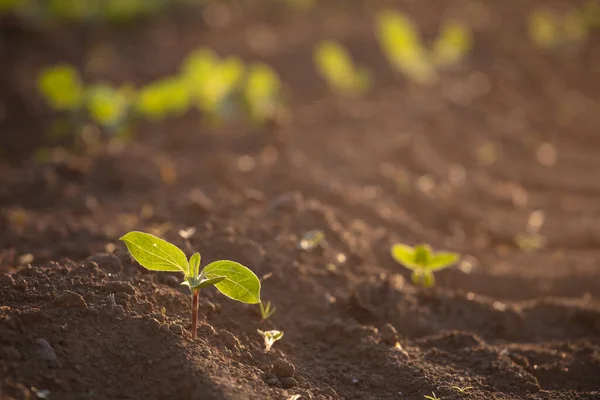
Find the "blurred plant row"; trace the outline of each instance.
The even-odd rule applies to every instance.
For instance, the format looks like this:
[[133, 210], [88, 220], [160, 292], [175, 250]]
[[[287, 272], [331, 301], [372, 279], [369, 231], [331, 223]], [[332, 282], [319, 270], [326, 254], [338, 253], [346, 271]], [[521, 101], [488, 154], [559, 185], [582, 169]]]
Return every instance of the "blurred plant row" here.
[[[119, 133], [127, 130], [133, 120], [142, 118], [154, 121], [183, 114], [196, 107], [208, 122], [215, 123], [242, 116], [254, 124], [260, 125], [284, 115], [284, 86], [274, 69], [263, 63], [246, 63], [235, 55], [222, 58], [211, 49], [203, 48], [191, 53], [183, 62], [177, 74], [137, 87], [131, 85], [117, 86], [104, 82], [84, 82], [75, 68], [69, 65], [55, 65], [41, 71], [38, 80], [39, 91], [53, 110], [66, 113], [76, 123], [94, 122], [110, 133]], [[417, 26], [409, 16], [394, 10], [383, 10], [376, 15], [376, 37], [384, 55], [393, 68], [413, 82], [425, 85], [435, 83], [443, 69], [460, 64], [472, 49], [473, 35], [467, 26], [453, 19], [443, 22], [436, 37], [429, 46], [424, 44]], [[324, 39], [314, 47], [313, 58], [316, 70], [334, 92], [351, 96], [362, 95], [370, 89], [373, 78], [367, 67], [355, 65], [349, 51], [339, 42]], [[590, 29], [600, 26], [600, 7], [597, 1], [591, 1], [561, 19], [546, 11], [536, 11], [530, 16], [529, 29], [531, 40], [540, 47], [551, 48], [576, 40], [583, 40]], [[148, 7], [163, 7], [168, 0], [114, 0], [122, 4], [134, 4], [142, 1]], [[78, 2], [88, 4], [77, 0], [53, 0], [47, 4]], [[110, 0], [88, 3], [109, 5]], [[206, 0], [179, 0], [200, 2]]]
[[108, 21], [127, 21], [137, 17], [163, 11], [175, 3], [195, 5], [206, 3], [208, 0], [0, 0], [0, 14], [11, 14], [33, 25], [40, 25], [48, 22], [65, 20], [70, 21], [89, 22]]
[[283, 103], [283, 88], [279, 77], [271, 67], [262, 63], [245, 64], [240, 58], [233, 56], [222, 58], [210, 49], [202, 48], [191, 53], [184, 61], [178, 74], [162, 78], [137, 88], [132, 85], [116, 86], [107, 82], [85, 83], [74, 66], [64, 64], [56, 65], [43, 69], [38, 76], [38, 89], [52, 110], [66, 113], [74, 124], [82, 124], [90, 121], [99, 125], [108, 133], [125, 133], [133, 121], [142, 118], [153, 121], [184, 114], [193, 108], [198, 108], [209, 122], [216, 123], [243, 114], [251, 123], [260, 124], [274, 119]]

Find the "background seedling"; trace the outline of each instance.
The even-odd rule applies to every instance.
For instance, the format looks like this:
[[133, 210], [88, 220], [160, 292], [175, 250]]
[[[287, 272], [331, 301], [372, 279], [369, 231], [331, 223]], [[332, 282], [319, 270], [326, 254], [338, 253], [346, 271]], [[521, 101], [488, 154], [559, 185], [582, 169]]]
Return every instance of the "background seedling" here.
[[396, 244], [392, 246], [391, 255], [396, 261], [412, 271], [411, 279], [414, 284], [427, 288], [434, 286], [435, 284], [434, 272], [447, 268], [457, 262], [460, 258], [459, 254], [450, 252], [438, 252], [434, 253], [429, 245], [424, 244], [413, 247], [403, 244]]
[[198, 309], [198, 295], [201, 288], [213, 285], [224, 295], [234, 300], [249, 304], [255, 304], [260, 303], [260, 282], [256, 276], [251, 270], [236, 262], [225, 260], [216, 261], [209, 264], [202, 270], [200, 270], [201, 257], [199, 253], [194, 253], [188, 261], [184, 252], [174, 245], [155, 236], [142, 232], [134, 231], [126, 234], [119, 239], [124, 241], [129, 251], [135, 260], [147, 269], [155, 271], [180, 272], [184, 273], [184, 281], [182, 285], [188, 286], [192, 295], [192, 338], [196, 337]]
[[350, 55], [346, 49], [339, 43], [331, 41], [321, 41], [315, 49], [313, 57], [316, 68], [319, 73], [332, 89], [342, 94], [353, 96], [361, 94], [368, 90], [370, 82], [370, 77], [368, 71], [363, 68], [357, 68], [354, 64]]
[[470, 386], [468, 386], [463, 388], [456, 386], [452, 386], [452, 388], [457, 390], [458, 391], [462, 394], [466, 393], [469, 390], [474, 388]]
[[282, 338], [284, 334], [284, 332], [276, 330], [272, 330], [268, 331], [257, 330], [260, 335], [263, 336], [265, 343], [265, 348], [267, 352], [270, 351], [271, 348], [274, 343]]
[[432, 396], [426, 395], [424, 395], [424, 398], [428, 400], [442, 400], [436, 396], [434, 392], [432, 392]]
[[276, 306], [271, 308], [271, 302], [267, 301], [265, 305], [261, 302], [259, 306], [260, 306], [261, 316], [261, 323], [262, 323], [272, 316], [276, 310]]

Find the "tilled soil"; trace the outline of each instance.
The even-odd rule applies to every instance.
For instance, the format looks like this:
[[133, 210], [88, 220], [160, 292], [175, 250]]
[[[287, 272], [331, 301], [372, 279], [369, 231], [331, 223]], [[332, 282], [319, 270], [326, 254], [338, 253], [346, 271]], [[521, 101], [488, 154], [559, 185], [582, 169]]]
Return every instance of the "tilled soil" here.
[[[418, 21], [426, 37], [433, 36], [441, 19], [455, 16], [467, 21], [476, 32], [473, 52], [461, 67], [445, 72], [441, 81], [432, 87], [420, 87], [393, 73], [379, 51], [373, 34], [372, 11], [380, 1], [369, 6], [326, 4], [305, 16], [268, 8], [234, 15], [229, 27], [208, 29], [189, 16], [173, 13], [117, 29], [95, 28], [81, 35], [58, 30], [36, 34], [11, 25], [2, 30], [2, 101], [7, 113], [2, 123], [2, 154], [11, 160], [0, 167], [0, 398], [101, 399], [294, 399], [420, 399], [434, 392], [441, 399], [600, 399], [600, 101], [600, 44], [596, 31], [581, 49], [549, 52], [536, 49], [527, 38], [525, 21], [534, 4], [513, 2], [397, 2]], [[200, 44], [274, 65], [292, 91], [292, 120], [258, 130], [236, 122], [209, 130], [197, 114], [136, 127], [136, 140], [123, 149], [107, 148], [41, 165], [26, 156], [46, 139], [51, 117], [34, 92], [36, 68], [58, 60], [83, 65], [84, 53], [109, 42], [117, 55], [92, 77], [140, 83], [174, 72], [184, 56]], [[189, 295], [175, 274], [149, 272], [135, 264], [117, 238], [132, 229], [152, 232], [185, 248], [200, 251], [204, 263], [223, 258], [242, 262], [263, 279], [263, 299], [272, 301], [278, 311], [262, 324], [257, 308], [230, 301], [211, 288], [201, 293], [199, 338], [190, 339]], [[368, 65], [376, 78], [374, 91], [359, 100], [333, 97], [313, 69], [311, 55], [315, 42], [335, 37], [348, 46], [358, 63]], [[438, 273], [435, 289], [414, 288], [407, 273], [388, 253], [393, 242], [421, 243], [463, 254], [461, 265]], [[315, 228], [326, 233], [326, 245], [308, 252], [297, 247], [302, 235]], [[279, 329], [286, 333], [268, 354], [256, 329]], [[270, 32], [271, 46], [253, 46], [250, 37], [261, 29]], [[187, 244], [177, 232], [190, 226], [197, 230]], [[538, 247], [525, 252], [522, 236]], [[472, 386], [465, 394], [454, 388]]]

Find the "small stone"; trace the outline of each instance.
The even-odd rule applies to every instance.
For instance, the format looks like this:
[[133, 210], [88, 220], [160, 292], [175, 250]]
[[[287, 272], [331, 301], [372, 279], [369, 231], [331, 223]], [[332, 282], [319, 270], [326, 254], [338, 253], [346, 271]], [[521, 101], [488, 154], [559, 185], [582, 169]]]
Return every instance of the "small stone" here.
[[14, 360], [20, 360], [21, 358], [21, 354], [17, 348], [13, 346], [4, 346], [0, 348], [0, 357], [1, 359]]
[[183, 329], [181, 326], [182, 325], [174, 324], [172, 325], [170, 325], [169, 330], [173, 333], [177, 335], [183, 335], [184, 330]]
[[266, 380], [266, 382], [269, 386], [274, 387], [282, 387], [282, 384], [280, 380], [276, 377], [271, 377]]
[[296, 379], [292, 377], [283, 377], [285, 378], [280, 378], [280, 382], [281, 382], [283, 388], [292, 388], [298, 386], [298, 383]]
[[149, 316], [157, 321], [164, 322], [165, 318], [162, 314], [158, 313], [154, 313]]
[[158, 281], [161, 283], [171, 287], [176, 288], [180, 287], [180, 282], [178, 278], [172, 275], [168, 274], [159, 274], [158, 277]]
[[232, 333], [226, 330], [222, 330], [219, 332], [219, 336], [223, 342], [229, 349], [233, 350], [237, 348], [241, 348], [242, 346], [237, 337]]
[[312, 400], [313, 398], [312, 394], [309, 392], [305, 390], [299, 390], [295, 393], [300, 396], [297, 400]]
[[327, 387], [321, 391], [321, 394], [327, 396], [333, 400], [338, 400], [339, 398], [339, 397], [336, 391], [331, 387]]
[[196, 211], [203, 213], [208, 213], [212, 212], [215, 207], [214, 202], [207, 196], [205, 194], [201, 189], [195, 189], [190, 192], [188, 197], [189, 203], [190, 208]]
[[64, 307], [77, 308], [83, 308], [88, 307], [83, 297], [79, 294], [75, 292], [69, 290], [65, 290], [55, 300], [57, 304]]
[[381, 388], [385, 385], [384, 378], [380, 375], [377, 374], [373, 374], [369, 376], [369, 381], [368, 379], [369, 385], [373, 388]]
[[87, 312], [91, 315], [96, 316], [100, 314], [100, 312], [96, 307], [92, 306], [91, 306], [87, 308]]
[[83, 262], [86, 264], [90, 263], [95, 263], [101, 268], [107, 271], [107, 272], [116, 274], [122, 272], [122, 264], [119, 258], [113, 254], [105, 253], [100, 253], [89, 257]]
[[272, 373], [279, 378], [293, 377], [295, 373], [295, 367], [289, 362], [283, 359], [277, 359], [274, 363], [271, 369]]
[[207, 337], [216, 335], [216, 331], [215, 330], [211, 325], [204, 323], [203, 323], [198, 326], [197, 331], [199, 336]]
[[393, 345], [397, 343], [398, 339], [397, 332], [395, 328], [390, 324], [388, 323], [383, 326], [380, 331], [381, 340], [386, 344]]
[[37, 353], [38, 357], [44, 360], [51, 361], [56, 361], [57, 357], [54, 350], [47, 340], [43, 338], [40, 338], [35, 341], [38, 346]]
[[113, 307], [112, 308], [113, 313], [120, 316], [125, 314], [125, 310], [123, 306], [121, 305], [117, 305]]
[[11, 288], [15, 286], [15, 281], [12, 275], [5, 274], [0, 276], [0, 287], [6, 287]]
[[142, 302], [138, 304], [138, 308], [139, 307], [141, 312], [149, 314], [153, 313], [154, 309], [154, 305], [150, 302]]
[[131, 295], [135, 295], [135, 289], [129, 282], [119, 281], [114, 281], [112, 282], [108, 282], [104, 284], [104, 287], [114, 293], [125, 293]]
[[23, 292], [27, 291], [28, 287], [28, 283], [27, 282], [24, 278], [20, 277], [15, 280], [15, 284], [14, 287], [18, 290]]

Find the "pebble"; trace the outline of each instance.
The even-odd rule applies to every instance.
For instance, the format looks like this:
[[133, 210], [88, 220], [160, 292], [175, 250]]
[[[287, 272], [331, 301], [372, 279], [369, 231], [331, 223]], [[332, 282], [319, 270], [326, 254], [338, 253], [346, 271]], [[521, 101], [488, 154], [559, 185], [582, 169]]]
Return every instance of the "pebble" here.
[[280, 378], [280, 382], [281, 382], [283, 388], [292, 388], [298, 386], [298, 383], [296, 379], [292, 377], [283, 377], [285, 378]]
[[171, 325], [170, 324], [169, 330], [173, 333], [177, 335], [183, 335], [184, 331], [181, 325], [175, 324]]
[[135, 295], [135, 289], [129, 282], [119, 281], [114, 281], [112, 282], [108, 282], [104, 284], [104, 287], [114, 293], [126, 293], [131, 295]]
[[204, 323], [203, 323], [198, 326], [197, 331], [198, 335], [206, 337], [216, 335], [216, 333], [215, 329], [211, 325]]
[[274, 387], [282, 387], [282, 384], [280, 380], [276, 377], [271, 377], [266, 380], [266, 382], [269, 386]]
[[321, 391], [321, 394], [327, 396], [328, 396], [332, 399], [335, 400], [339, 399], [339, 397], [336, 391], [331, 387], [327, 387]]
[[35, 341], [38, 346], [37, 354], [41, 359], [49, 361], [56, 361], [57, 357], [55, 351], [46, 339], [42, 338], [39, 338]]
[[230, 349], [232, 349], [241, 348], [242, 346], [237, 337], [232, 333], [226, 330], [222, 330], [219, 332], [219, 336], [225, 345]]
[[369, 376], [369, 381], [368, 379], [369, 385], [373, 388], [381, 388], [385, 385], [384, 378], [380, 375], [377, 374], [373, 374]]
[[120, 273], [122, 270], [122, 264], [119, 258], [113, 254], [107, 253], [101, 253], [88, 257], [85, 261], [85, 263], [95, 263], [101, 268], [111, 273]]
[[10, 275], [6, 274], [7, 275], [1, 275], [0, 278], [0, 286], [3, 287], [7, 287], [11, 288], [15, 286], [15, 282], [14, 278]]
[[65, 290], [56, 298], [55, 302], [59, 305], [64, 307], [79, 308], [83, 308], [88, 307], [83, 297], [79, 294], [75, 292], [69, 290]]
[[388, 323], [383, 326], [380, 331], [381, 340], [385, 343], [390, 345], [394, 345], [398, 342], [398, 337], [396, 329], [392, 325]]
[[21, 354], [17, 348], [13, 346], [4, 346], [0, 348], [0, 357], [1, 359], [14, 360], [20, 360], [21, 358]]
[[295, 373], [295, 367], [289, 362], [283, 359], [277, 359], [272, 366], [271, 371], [274, 375], [278, 377], [278, 378], [293, 377]]

